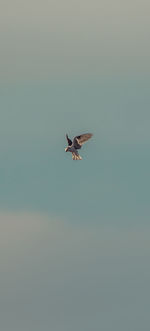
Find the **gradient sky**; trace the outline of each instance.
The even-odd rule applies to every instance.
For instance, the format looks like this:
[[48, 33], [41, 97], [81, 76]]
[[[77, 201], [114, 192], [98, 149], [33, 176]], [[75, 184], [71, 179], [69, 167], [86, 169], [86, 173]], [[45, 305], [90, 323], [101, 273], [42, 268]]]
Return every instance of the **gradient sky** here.
[[[101, 330], [110, 331], [149, 331], [150, 320], [149, 313], [150, 241], [150, 178], [149, 174], [150, 164], [149, 144], [150, 140], [150, 68], [149, 64], [150, 52], [149, 34], [150, 30], [149, 16], [150, 6], [149, 1], [84, 1], [34, 1], [10, 1], [6, 0], [1, 3], [0, 20], [0, 107], [1, 111], [0, 130], [0, 148], [1, 152], [0, 173], [1, 182], [0, 189], [0, 309], [1, 330], [6, 331], [77, 331], [97, 331]], [[82, 162], [73, 162], [69, 153], [64, 153], [66, 132], [72, 137], [77, 134], [92, 131], [95, 135], [81, 150]]]

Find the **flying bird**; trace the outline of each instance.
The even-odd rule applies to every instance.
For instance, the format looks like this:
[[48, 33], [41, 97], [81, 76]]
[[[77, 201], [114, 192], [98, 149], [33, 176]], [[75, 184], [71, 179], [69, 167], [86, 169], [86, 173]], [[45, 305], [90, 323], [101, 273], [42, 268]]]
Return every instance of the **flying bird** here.
[[79, 155], [78, 150], [79, 149], [81, 149], [82, 145], [94, 135], [91, 133], [87, 133], [85, 134], [84, 134], [74, 137], [73, 141], [69, 138], [67, 134], [66, 133], [66, 138], [68, 143], [68, 147], [66, 148], [65, 149], [66, 152], [71, 152], [72, 154], [72, 159], [75, 160], [82, 160], [82, 157]]

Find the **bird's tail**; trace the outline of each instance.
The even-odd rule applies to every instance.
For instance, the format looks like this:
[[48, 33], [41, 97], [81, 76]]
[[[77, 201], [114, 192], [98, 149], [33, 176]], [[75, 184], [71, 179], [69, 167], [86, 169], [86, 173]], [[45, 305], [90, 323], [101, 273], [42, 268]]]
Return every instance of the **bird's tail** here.
[[82, 157], [80, 156], [78, 152], [74, 153], [72, 153], [72, 159], [75, 160], [82, 160]]

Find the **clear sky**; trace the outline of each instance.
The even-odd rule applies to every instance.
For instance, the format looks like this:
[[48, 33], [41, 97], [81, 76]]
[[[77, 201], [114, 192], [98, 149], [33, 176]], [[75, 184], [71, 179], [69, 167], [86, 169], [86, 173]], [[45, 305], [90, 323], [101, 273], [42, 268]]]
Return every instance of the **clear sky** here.
[[[150, 319], [149, 314], [150, 238], [150, 155], [149, 151], [150, 139], [150, 68], [149, 64], [150, 52], [149, 34], [150, 30], [149, 16], [150, 8], [150, 1], [87, 1], [83, 0], [71, 1], [34, 1], [12, 1], [6, 0], [1, 3], [0, 18], [0, 143], [1, 158], [0, 167], [0, 313], [1, 327], [3, 331], [77, 331], [127, 331], [149, 331]], [[93, 132], [94, 136], [81, 150], [83, 161], [73, 162], [70, 155], [63, 150], [66, 146], [65, 133], [72, 137], [83, 132]]]

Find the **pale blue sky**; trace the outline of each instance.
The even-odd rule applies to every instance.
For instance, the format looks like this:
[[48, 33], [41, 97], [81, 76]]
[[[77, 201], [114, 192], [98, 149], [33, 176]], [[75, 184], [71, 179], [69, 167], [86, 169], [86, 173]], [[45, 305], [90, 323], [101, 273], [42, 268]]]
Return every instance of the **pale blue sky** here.
[[[148, 331], [150, 323], [149, 313], [150, 235], [149, 217], [150, 213], [150, 155], [149, 151], [150, 137], [149, 125], [150, 121], [150, 84], [149, 59], [150, 53], [149, 32], [150, 28], [149, 17], [149, 1], [84, 1], [21, 1], [12, 1], [3, 1], [0, 13], [1, 56], [0, 63], [0, 107], [1, 111], [0, 130], [0, 148], [1, 152], [0, 173], [0, 284], [1, 294], [0, 301], [1, 327], [3, 331], [77, 331], [121, 331]], [[73, 162], [70, 155], [64, 151], [66, 145], [65, 134], [72, 136], [90, 131], [95, 135], [81, 150], [82, 162]]]
[[[150, 158], [148, 153], [150, 137], [149, 124], [150, 118], [149, 107], [150, 106], [148, 80], [141, 82], [137, 79], [117, 79], [113, 80], [108, 78], [99, 80], [73, 81], [58, 81], [41, 84], [18, 85], [5, 87], [1, 90], [1, 107], [2, 111], [0, 128], [1, 134], [1, 154], [2, 158], [1, 165], [2, 180], [1, 185], [1, 208], [4, 209], [40, 211], [60, 215], [73, 219], [77, 217], [80, 223], [91, 219], [97, 222], [102, 217], [101, 222], [115, 222], [124, 223], [124, 221], [134, 223], [141, 222], [141, 216], [146, 223], [149, 217], [149, 172]], [[82, 149], [83, 162], [78, 163], [72, 162], [71, 155], [65, 153], [64, 148], [66, 144], [65, 136], [66, 132], [72, 135], [91, 130], [94, 134], [94, 138]], [[75, 202], [77, 197], [77, 207]]]

